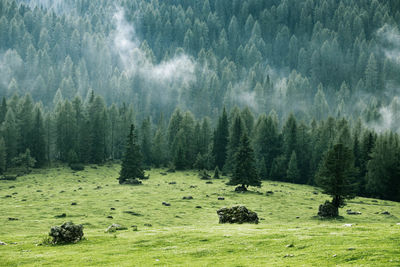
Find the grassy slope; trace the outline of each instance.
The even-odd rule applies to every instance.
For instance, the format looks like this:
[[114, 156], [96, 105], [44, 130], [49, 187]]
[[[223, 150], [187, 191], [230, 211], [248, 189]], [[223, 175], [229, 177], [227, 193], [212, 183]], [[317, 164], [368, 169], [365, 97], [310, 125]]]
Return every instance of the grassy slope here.
[[[344, 265], [369, 266], [400, 266], [400, 224], [400, 203], [360, 198], [353, 199], [341, 213], [343, 220], [324, 221], [314, 218], [319, 204], [324, 202], [327, 196], [314, 193], [316, 188], [304, 186], [273, 182], [264, 182], [262, 188], [251, 188], [252, 192], [241, 194], [234, 193], [232, 187], [225, 186], [226, 180], [213, 180], [213, 184], [206, 184], [193, 172], [181, 172], [164, 176], [159, 174], [160, 170], [150, 171], [151, 178], [139, 187], [117, 185], [118, 165], [86, 169], [76, 174], [65, 168], [42, 170], [14, 181], [0, 181], [0, 240], [7, 243], [17, 243], [0, 247], [0, 266], [90, 266], [94, 265], [113, 266], [149, 266], [156, 265], [167, 266], [315, 266]], [[47, 234], [51, 226], [58, 225], [67, 220], [84, 224], [86, 240], [74, 245], [56, 246], [36, 246]], [[262, 219], [258, 225], [219, 225], [216, 211], [219, 207], [242, 204], [257, 212]], [[127, 226], [138, 225], [137, 233], [131, 230], [110, 234], [103, 232], [112, 222]], [[363, 215], [345, 215], [345, 209], [360, 211]], [[58, 219], [53, 216], [66, 212], [68, 218]], [[122, 211], [135, 211], [143, 216], [133, 216]], [[194, 196], [194, 200], [181, 200], [186, 195]], [[264, 193], [268, 190], [274, 191], [273, 195], [267, 197]], [[375, 214], [383, 211], [389, 211], [392, 215]], [[9, 221], [7, 217], [17, 217], [19, 221]], [[163, 201], [171, 203], [170, 207], [162, 206]], [[10, 198], [4, 198], [14, 192], [19, 193]], [[226, 197], [223, 201], [217, 200], [218, 196]], [[343, 226], [350, 223], [355, 225], [351, 227]], [[77, 206], [71, 206], [71, 202], [77, 202]], [[114, 219], [107, 219], [107, 215], [112, 215]], [[198, 187], [190, 189], [191, 184]], [[170, 185], [173, 180], [177, 185]], [[288, 248], [288, 243], [295, 246]], [[143, 226], [148, 223], [153, 226]]]

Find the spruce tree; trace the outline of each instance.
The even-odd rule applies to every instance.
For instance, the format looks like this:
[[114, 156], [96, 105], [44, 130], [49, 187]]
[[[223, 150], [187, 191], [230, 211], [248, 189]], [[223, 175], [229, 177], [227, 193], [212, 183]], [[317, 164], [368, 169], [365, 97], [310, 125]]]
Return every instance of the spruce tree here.
[[41, 167], [45, 164], [46, 160], [46, 152], [45, 135], [44, 124], [41, 110], [38, 106], [35, 110], [33, 126], [31, 134], [32, 146], [31, 144], [32, 151], [31, 149], [32, 157], [36, 159], [36, 163], [35, 167]]
[[126, 144], [126, 148], [125, 153], [122, 160], [120, 175], [118, 179], [120, 184], [137, 184], [142, 183], [136, 179], [145, 179], [142, 163], [142, 157], [138, 143], [137, 137], [134, 131], [134, 126], [135, 125], [131, 124], [130, 132], [129, 133]]
[[257, 170], [255, 164], [254, 153], [252, 147], [251, 149], [250, 141], [246, 133], [244, 133], [241, 138], [238, 150], [235, 156], [233, 172], [232, 176], [229, 182], [230, 185], [241, 185], [241, 190], [246, 191], [248, 186], [261, 186], [261, 181], [258, 175]]
[[300, 179], [300, 173], [298, 167], [296, 152], [294, 151], [293, 150], [288, 166], [287, 173], [287, 177], [288, 181], [294, 183], [298, 183]]
[[342, 144], [336, 144], [327, 153], [320, 166], [316, 176], [317, 185], [322, 188], [324, 192], [332, 197], [332, 205], [337, 209], [345, 205], [345, 200], [353, 198], [355, 195], [355, 188], [354, 174], [355, 172], [353, 154], [350, 149]]
[[229, 131], [228, 129], [229, 125], [228, 124], [228, 120], [226, 110], [224, 107], [222, 115], [219, 119], [217, 127], [214, 133], [213, 148], [212, 153], [215, 159], [215, 165], [220, 169], [222, 169], [225, 164], [225, 163], [227, 156], [227, 148]]

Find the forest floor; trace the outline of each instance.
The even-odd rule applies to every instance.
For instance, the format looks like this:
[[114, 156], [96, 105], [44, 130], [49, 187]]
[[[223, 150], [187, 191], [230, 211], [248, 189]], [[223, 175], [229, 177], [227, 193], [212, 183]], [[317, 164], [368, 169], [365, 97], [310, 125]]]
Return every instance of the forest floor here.
[[[84, 171], [76, 172], [64, 167], [36, 170], [29, 175], [20, 177], [15, 181], [0, 181], [0, 241], [9, 244], [0, 246], [0, 266], [181, 266], [350, 266], [400, 266], [400, 203], [363, 198], [352, 199], [340, 212], [343, 218], [334, 220], [322, 220], [315, 217], [319, 205], [329, 198], [314, 187], [269, 181], [264, 181], [261, 188], [251, 187], [248, 193], [234, 193], [234, 187], [224, 185], [228, 179], [212, 179], [213, 184], [207, 184], [193, 171], [159, 174], [164, 170], [156, 169], [148, 172], [151, 177], [140, 186], [120, 186], [117, 181], [119, 165], [88, 166]], [[51, 226], [60, 225], [67, 220], [84, 226], [85, 240], [76, 244], [55, 246], [39, 245], [47, 236]], [[261, 219], [259, 224], [223, 225], [218, 223], [217, 208], [241, 204], [256, 212]], [[126, 226], [128, 230], [105, 234], [105, 229], [114, 222]], [[362, 212], [362, 215], [346, 215], [346, 209]], [[193, 200], [183, 200], [183, 196], [192, 196]], [[66, 218], [54, 217], [66, 212]], [[133, 231], [131, 225], [136, 225], [139, 230]], [[172, 206], [164, 206], [161, 202], [168, 202]], [[391, 215], [380, 214], [387, 210]], [[266, 196], [266, 191], [274, 193]], [[226, 200], [217, 200], [222, 196]], [[19, 220], [8, 220], [13, 217]]]

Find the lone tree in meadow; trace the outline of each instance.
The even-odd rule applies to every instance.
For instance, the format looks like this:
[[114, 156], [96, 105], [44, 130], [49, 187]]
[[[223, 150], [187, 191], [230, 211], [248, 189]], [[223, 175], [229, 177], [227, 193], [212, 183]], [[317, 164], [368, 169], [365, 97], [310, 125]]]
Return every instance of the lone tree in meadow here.
[[[345, 200], [348, 199], [354, 198], [355, 194], [356, 186], [354, 179], [355, 175], [354, 160], [351, 150], [343, 144], [336, 144], [326, 154], [320, 166], [316, 175], [316, 182], [318, 186], [322, 188], [324, 192], [333, 197], [332, 202], [327, 202], [323, 205], [320, 206], [320, 215], [326, 217], [334, 217], [338, 215], [338, 208], [345, 206]], [[326, 214], [324, 212], [325, 207], [331, 211]]]
[[142, 155], [138, 143], [136, 134], [134, 132], [134, 126], [132, 123], [130, 130], [127, 140], [126, 148], [125, 153], [123, 157], [122, 162], [119, 180], [119, 184], [140, 184], [142, 183], [136, 179], [145, 179], [142, 161]]
[[242, 185], [236, 188], [236, 191], [247, 191], [248, 186], [261, 186], [261, 181], [258, 175], [255, 162], [253, 149], [251, 148], [250, 141], [246, 133], [244, 133], [241, 138], [238, 150], [235, 157], [233, 174], [229, 183], [231, 185]]

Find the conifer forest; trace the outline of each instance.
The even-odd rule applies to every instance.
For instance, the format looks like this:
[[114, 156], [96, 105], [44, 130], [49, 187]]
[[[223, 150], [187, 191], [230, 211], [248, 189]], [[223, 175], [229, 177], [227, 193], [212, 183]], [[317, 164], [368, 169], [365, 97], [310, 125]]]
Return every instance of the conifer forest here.
[[[0, 210], [12, 209], [3, 195], [10, 195], [11, 200], [20, 195], [6, 191], [15, 179], [25, 191], [27, 186], [54, 181], [50, 186], [65, 190], [72, 188], [68, 176], [84, 173], [95, 180], [81, 177], [79, 182], [96, 183], [111, 196], [122, 199], [128, 193], [134, 206], [135, 194], [173, 195], [172, 191], [162, 188], [167, 182], [187, 183], [211, 198], [215, 189], [205, 189], [203, 180], [207, 180], [210, 188], [218, 183], [219, 197], [226, 190], [236, 198], [224, 205], [247, 204], [231, 212], [247, 212], [248, 219], [254, 218], [251, 209], [263, 216], [255, 223], [266, 224], [278, 206], [291, 202], [305, 213], [309, 212], [305, 205], [315, 205], [305, 223], [317, 228], [314, 214], [325, 224], [338, 223], [340, 228], [354, 210], [338, 211], [345, 206], [370, 212], [377, 202], [392, 208], [387, 222], [399, 227], [400, 199], [400, 0], [114, 0], [0, 0], [0, 178]], [[385, 250], [390, 259], [375, 259], [369, 251], [357, 256], [329, 254], [329, 260], [302, 258], [295, 243], [291, 252], [282, 252], [276, 247], [265, 248], [280, 254], [272, 261], [262, 261], [262, 252], [254, 252], [254, 260], [243, 261], [247, 254], [235, 253], [237, 260], [228, 261], [226, 252], [212, 252], [219, 243], [218, 228], [211, 228], [208, 241], [193, 247], [206, 246], [207, 254], [165, 255], [167, 261], [141, 258], [136, 262], [118, 258], [79, 262], [78, 257], [70, 266], [96, 265], [113, 266], [182, 266], [193, 260], [194, 266], [209, 266], [216, 258], [219, 266], [326, 266], [331, 265], [390, 266], [399, 264], [399, 230], [381, 235], [391, 236], [394, 243]], [[196, 220], [181, 224], [175, 218], [194, 215], [197, 211], [187, 211], [165, 223], [149, 199], [134, 209], [140, 213], [129, 218], [149, 221], [145, 214], [152, 211], [158, 219], [153, 228], [196, 225]], [[66, 220], [46, 220], [46, 227], [73, 219], [96, 237], [98, 221], [67, 216]], [[0, 266], [3, 255], [5, 266], [17, 266], [10, 244], [8, 252], [0, 247]], [[209, 209], [215, 218], [234, 224], [228, 213], [218, 205]], [[253, 194], [264, 190], [261, 197], [273, 202], [270, 216]], [[82, 233], [82, 229], [70, 223], [51, 229], [50, 236], [63, 227]], [[63, 241], [54, 237], [53, 241], [43, 241], [38, 249], [44, 250]], [[7, 232], [0, 230], [0, 245], [11, 231], [21, 231], [10, 225]], [[94, 240], [80, 237], [72, 241], [84, 247]], [[284, 200], [275, 199], [284, 187], [291, 188]], [[74, 198], [78, 203], [93, 196], [91, 192]], [[276, 228], [286, 217], [271, 219]], [[22, 267], [35, 263], [21, 257]], [[48, 258], [39, 264], [61, 264]], [[378, 247], [386, 241], [377, 240], [369, 245]], [[161, 246], [154, 239], [149, 247], [155, 249]], [[33, 202], [40, 206], [47, 193]], [[161, 202], [171, 209], [178, 204], [173, 203]], [[109, 231], [119, 233], [118, 224]], [[303, 254], [311, 255], [306, 244]], [[51, 201], [58, 202], [55, 191]], [[4, 214], [5, 222], [13, 217]], [[323, 234], [326, 228], [314, 230]], [[230, 232], [240, 231], [229, 226]], [[139, 255], [151, 255], [143, 250]]]

